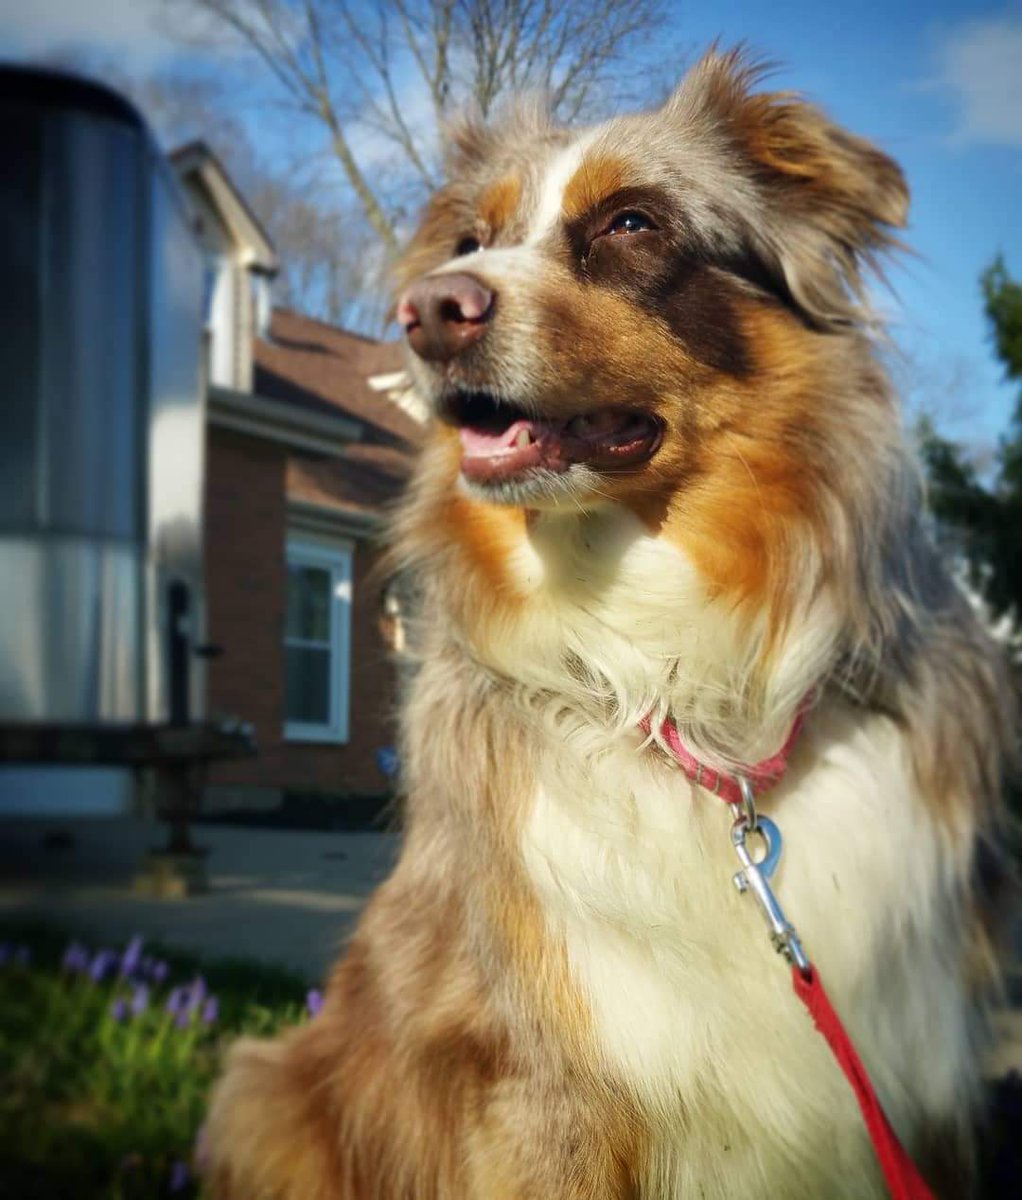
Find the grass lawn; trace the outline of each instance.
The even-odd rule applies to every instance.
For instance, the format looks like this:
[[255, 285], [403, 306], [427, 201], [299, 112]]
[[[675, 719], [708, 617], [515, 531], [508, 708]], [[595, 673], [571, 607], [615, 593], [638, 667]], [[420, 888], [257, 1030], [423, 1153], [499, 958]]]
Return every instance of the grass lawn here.
[[225, 1046], [240, 1032], [264, 1034], [306, 1019], [319, 998], [299, 975], [245, 961], [203, 961], [133, 941], [128, 947], [87, 946], [46, 927], [0, 925], [0, 1200], [142, 1200], [198, 1196], [192, 1156], [208, 1093]]
[[[266, 1034], [310, 1018], [320, 998], [298, 974], [246, 961], [204, 961], [134, 941], [125, 948], [85, 946], [50, 928], [0, 924], [0, 1200], [186, 1200], [200, 1196], [194, 1165], [195, 1147], [210, 1087], [226, 1045], [240, 1032]], [[1022, 1154], [1017, 1137], [1022, 1127], [1022, 1078], [1014, 1075], [991, 1086], [982, 1200], [1014, 1200], [1022, 1195]]]

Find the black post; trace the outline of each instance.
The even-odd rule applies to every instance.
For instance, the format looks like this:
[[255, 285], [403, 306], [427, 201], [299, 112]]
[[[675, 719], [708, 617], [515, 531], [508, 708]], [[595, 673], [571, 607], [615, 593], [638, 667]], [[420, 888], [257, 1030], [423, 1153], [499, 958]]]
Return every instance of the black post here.
[[189, 626], [190, 594], [187, 584], [179, 580], [173, 580], [168, 587], [168, 656], [169, 678], [169, 723], [176, 727], [186, 727], [189, 722], [189, 697], [191, 642]]

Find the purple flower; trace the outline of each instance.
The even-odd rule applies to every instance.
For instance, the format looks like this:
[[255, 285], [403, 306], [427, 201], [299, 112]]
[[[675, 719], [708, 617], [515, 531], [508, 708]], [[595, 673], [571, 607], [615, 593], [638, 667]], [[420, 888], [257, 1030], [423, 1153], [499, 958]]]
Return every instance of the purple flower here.
[[211, 995], [206, 1000], [202, 1010], [202, 1020], [205, 1024], [210, 1025], [216, 1023], [219, 1013], [218, 999], [215, 995]]
[[322, 992], [318, 989], [312, 989], [307, 992], [306, 1003], [308, 1014], [310, 1018], [315, 1018], [321, 1010], [323, 1006], [323, 999]]
[[149, 988], [145, 983], [136, 985], [130, 1004], [130, 1008], [132, 1015], [138, 1017], [146, 1010], [149, 1000]]
[[182, 1160], [175, 1160], [172, 1164], [168, 1181], [168, 1192], [175, 1193], [182, 1191], [190, 1183], [191, 1174], [188, 1164]]
[[167, 963], [162, 960], [157, 960], [152, 963], [150, 971], [151, 978], [156, 985], [161, 985], [166, 979], [169, 973], [169, 968]]
[[13, 948], [11, 943], [7, 942], [0, 943], [0, 966], [4, 965], [10, 959]]
[[185, 1010], [186, 1002], [186, 989], [182, 987], [175, 987], [171, 991], [166, 1002], [165, 1008], [167, 1012], [172, 1015], [177, 1015]]
[[181, 1030], [188, 1028], [191, 1022], [192, 1014], [187, 1008], [182, 1008], [177, 1014], [175, 1018], [175, 1027]]
[[63, 956], [62, 963], [63, 969], [70, 972], [82, 972], [88, 969], [89, 963], [89, 952], [86, 946], [77, 941], [73, 941], [68, 944]]
[[129, 942], [121, 958], [120, 973], [124, 976], [132, 976], [140, 965], [142, 956], [143, 940], [140, 936], [136, 935]]
[[93, 957], [88, 969], [89, 977], [96, 983], [101, 982], [105, 977], [109, 969], [111, 969], [116, 961], [117, 957], [116, 953], [108, 949], [102, 949]]
[[110, 1009], [110, 1016], [115, 1021], [120, 1022], [126, 1019], [128, 1015], [128, 1005], [124, 998], [118, 997], [112, 1003]]
[[194, 1014], [199, 1011], [207, 995], [208, 990], [204, 978], [199, 974], [186, 990], [187, 994], [187, 1010], [189, 1014]]

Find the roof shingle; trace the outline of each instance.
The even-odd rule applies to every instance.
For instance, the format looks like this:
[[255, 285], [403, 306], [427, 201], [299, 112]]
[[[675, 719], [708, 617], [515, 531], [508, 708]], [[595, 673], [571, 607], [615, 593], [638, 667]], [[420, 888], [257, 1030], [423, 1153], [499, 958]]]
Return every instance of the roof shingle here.
[[375, 341], [290, 311], [278, 309], [273, 314], [269, 340], [256, 340], [254, 352], [254, 392], [260, 396], [323, 413], [333, 413], [355, 418], [365, 427], [361, 441], [346, 444], [340, 457], [328, 460], [296, 455], [289, 461], [287, 479], [288, 497], [336, 507], [370, 511], [390, 504], [402, 491], [423, 436], [423, 428], [386, 394], [373, 391], [368, 384], [368, 377], [400, 371], [404, 363], [398, 343]]

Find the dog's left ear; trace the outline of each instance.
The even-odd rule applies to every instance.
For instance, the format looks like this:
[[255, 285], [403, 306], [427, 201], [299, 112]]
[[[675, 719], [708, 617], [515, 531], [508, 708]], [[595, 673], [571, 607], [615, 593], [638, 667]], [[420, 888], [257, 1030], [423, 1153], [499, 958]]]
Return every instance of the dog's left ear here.
[[478, 111], [469, 107], [446, 121], [441, 130], [441, 142], [445, 178], [452, 179], [482, 164], [492, 149], [495, 136]]
[[899, 244], [892, 230], [905, 227], [910, 195], [900, 167], [870, 143], [834, 124], [820, 109], [790, 93], [766, 93], [753, 91], [764, 70], [747, 62], [739, 50], [721, 54], [715, 50], [706, 55], [683, 82], [667, 106], [714, 138], [725, 138], [737, 166], [752, 185], [743, 207], [754, 249], [781, 275], [789, 292], [810, 318], [822, 325], [843, 324], [863, 317], [864, 267], [879, 272], [878, 254]]

